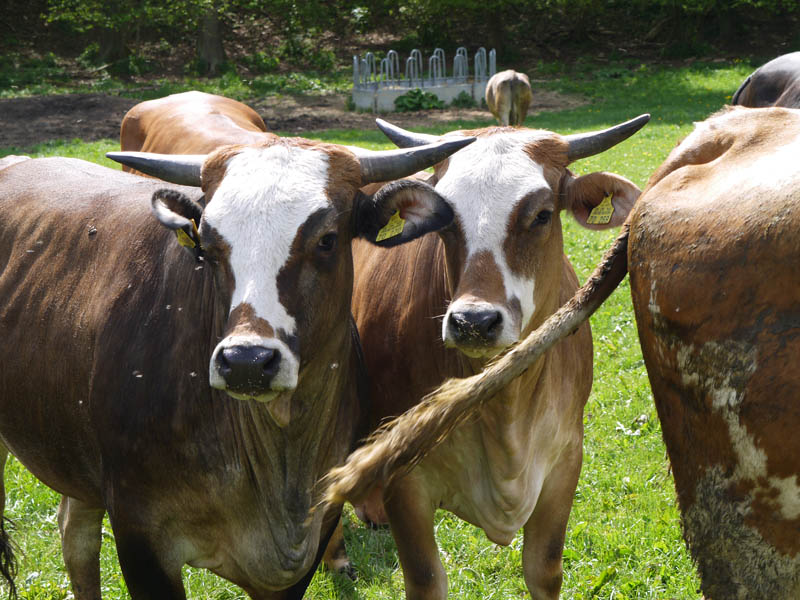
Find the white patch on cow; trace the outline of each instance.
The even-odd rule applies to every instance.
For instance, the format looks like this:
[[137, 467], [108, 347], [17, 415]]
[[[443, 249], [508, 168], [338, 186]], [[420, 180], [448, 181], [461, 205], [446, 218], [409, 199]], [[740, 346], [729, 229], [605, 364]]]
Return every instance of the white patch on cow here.
[[[503, 308], [504, 324], [500, 342], [507, 345], [517, 341], [520, 333], [528, 324], [535, 310], [533, 295], [535, 282], [511, 271], [504, 255], [503, 248], [512, 211], [523, 197], [542, 188], [549, 188], [544, 176], [543, 167], [533, 161], [524, 150], [525, 146], [542, 137], [542, 132], [520, 131], [481, 137], [451, 157], [447, 171], [436, 186], [437, 191], [450, 200], [465, 235], [467, 261], [477, 253], [488, 251], [494, 258], [502, 274], [507, 301], [517, 297], [521, 305], [522, 315], [519, 332], [504, 326], [515, 321], [508, 319], [508, 311]], [[451, 310], [458, 309], [458, 300], [450, 305], [445, 321]], [[445, 326], [443, 330], [443, 339], [447, 335]]]
[[[330, 205], [326, 193], [329, 163], [327, 154], [320, 151], [280, 144], [264, 148], [245, 148], [228, 160], [225, 176], [203, 214], [203, 221], [215, 229], [230, 247], [230, 265], [235, 281], [231, 304], [231, 311], [244, 302], [253, 308], [256, 316], [268, 322], [275, 331], [281, 330], [288, 335], [296, 334], [296, 320], [280, 302], [277, 280], [278, 274], [289, 258], [292, 244], [300, 227], [313, 212]], [[276, 378], [288, 386], [297, 380], [297, 359], [282, 361], [281, 371]], [[293, 357], [293, 352], [276, 338], [269, 345], [280, 344], [284, 360]], [[262, 339], [255, 336], [246, 338], [245, 343], [262, 344]], [[214, 351], [214, 357], [223, 346], [231, 345], [229, 340], [223, 340]], [[212, 386], [214, 386], [214, 362], [212, 357], [211, 368]], [[294, 373], [283, 373], [284, 369], [294, 369]]]
[[[732, 482], [748, 481], [758, 487], [760, 481], [768, 480], [769, 486], [763, 491], [768, 499], [773, 491], [777, 491], [777, 498], [770, 500], [787, 520], [800, 517], [800, 488], [797, 477], [768, 477], [768, 458], [766, 452], [758, 446], [753, 435], [741, 422], [739, 412], [744, 396], [744, 383], [755, 373], [757, 366], [755, 349], [740, 343], [729, 343], [707, 342], [699, 351], [692, 345], [679, 347], [677, 353], [678, 365], [684, 386], [706, 390], [712, 402], [712, 408], [720, 413], [727, 425], [730, 442], [736, 457], [736, 468], [731, 477]], [[718, 367], [712, 374], [706, 372], [712, 364]], [[695, 364], [699, 359], [701, 366]]]
[[651, 286], [649, 298], [648, 307], [652, 315], [661, 315], [661, 310], [656, 300], [656, 279], [654, 276], [651, 280]]

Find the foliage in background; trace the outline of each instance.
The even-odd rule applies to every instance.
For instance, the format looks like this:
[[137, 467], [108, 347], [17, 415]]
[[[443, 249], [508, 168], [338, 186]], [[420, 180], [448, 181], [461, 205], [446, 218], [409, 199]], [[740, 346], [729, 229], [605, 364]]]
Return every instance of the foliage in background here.
[[244, 75], [311, 69], [324, 72], [340, 65], [349, 66], [355, 45], [383, 51], [388, 45], [404, 53], [417, 46], [427, 53], [438, 46], [450, 53], [459, 45], [496, 47], [500, 64], [515, 66], [537, 60], [550, 61], [582, 53], [616, 60], [632, 55], [671, 60], [701, 57], [715, 52], [768, 58], [800, 47], [800, 13], [797, 0], [487, 0], [292, 0], [177, 0], [167, 3], [156, 0], [32, 0], [10, 3], [0, 21], [0, 55], [17, 54], [40, 57], [52, 52], [59, 56], [79, 57], [86, 69], [102, 69], [114, 75], [138, 77], [180, 67], [179, 75], [207, 75], [212, 48], [216, 48], [216, 74], [233, 71]]
[[394, 102], [395, 108], [398, 112], [411, 112], [420, 110], [437, 109], [443, 109], [446, 104], [442, 101], [434, 94], [429, 92], [425, 92], [418, 88], [416, 88], [396, 98]]
[[465, 91], [461, 91], [453, 100], [450, 105], [457, 108], [473, 108], [477, 106], [477, 103], [471, 95]]

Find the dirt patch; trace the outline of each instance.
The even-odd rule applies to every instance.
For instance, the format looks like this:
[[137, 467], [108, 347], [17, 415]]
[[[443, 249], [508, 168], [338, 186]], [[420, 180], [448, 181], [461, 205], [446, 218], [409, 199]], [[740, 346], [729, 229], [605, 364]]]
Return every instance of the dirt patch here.
[[[75, 94], [30, 97], [0, 100], [0, 148], [14, 148], [19, 152], [29, 151], [34, 145], [52, 140], [73, 140], [94, 141], [102, 139], [118, 139], [121, 120], [125, 114], [138, 100], [119, 96], [100, 94]], [[311, 131], [334, 128], [343, 129], [368, 129], [374, 127], [375, 114], [351, 112], [345, 109], [346, 95], [335, 95], [294, 97], [273, 97], [249, 103], [262, 117], [270, 130], [301, 136]], [[423, 127], [438, 124], [462, 121], [485, 121], [487, 126], [494, 122], [488, 111], [479, 109], [449, 109], [390, 114], [385, 118], [405, 128]], [[544, 111], [571, 108], [585, 103], [584, 99], [567, 96], [550, 91], [543, 90], [535, 92], [529, 115]]]

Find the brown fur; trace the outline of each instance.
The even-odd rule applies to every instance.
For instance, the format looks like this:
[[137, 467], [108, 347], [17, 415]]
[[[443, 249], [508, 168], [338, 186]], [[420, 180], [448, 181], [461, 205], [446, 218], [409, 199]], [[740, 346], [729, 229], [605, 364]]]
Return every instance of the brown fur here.
[[349, 456], [345, 464], [332, 470], [324, 480], [326, 487], [324, 502], [334, 504], [344, 501], [357, 502], [365, 498], [374, 486], [387, 484], [394, 478], [407, 472], [460, 425], [475, 418], [481, 406], [522, 373], [565, 335], [571, 333], [595, 311], [626, 275], [627, 226], [591, 276], [570, 301], [547, 319], [545, 324], [501, 356], [479, 374], [463, 379], [451, 379], [408, 411], [382, 426], [372, 434], [365, 444]]
[[[307, 570], [324, 551], [315, 547], [336, 527], [336, 509], [306, 525], [316, 479], [344, 457], [355, 441], [362, 406], [358, 395], [360, 358], [349, 308], [350, 281], [327, 281], [311, 287], [312, 296], [293, 305], [310, 305], [313, 315], [297, 335], [304, 359], [287, 434], [278, 434], [265, 406], [255, 402], [235, 400], [207, 386], [208, 357], [223, 333], [228, 315], [229, 290], [218, 290], [211, 264], [198, 264], [150, 214], [150, 197], [166, 184], [69, 159], [37, 159], [0, 171], [0, 293], [0, 334], [5, 342], [0, 390], [15, 390], [0, 401], [4, 442], [35, 475], [66, 496], [59, 517], [68, 567], [77, 587], [93, 584], [91, 548], [76, 542], [85, 537], [99, 540], [102, 512], [109, 511], [131, 596], [180, 596], [180, 561], [229, 552], [235, 557], [211, 562], [214, 571], [259, 596], [268, 597], [282, 587], [300, 595], [312, 573]], [[293, 557], [286, 540], [312, 539], [308, 553]], [[176, 188], [191, 198], [199, 194], [193, 188]], [[341, 290], [339, 302], [332, 302], [331, 289]]]
[[[139, 151], [166, 154], [207, 154], [221, 146], [233, 144], [252, 144], [275, 138], [274, 134], [268, 133], [261, 117], [247, 105], [228, 98], [196, 91], [191, 91], [143, 102], [130, 109], [123, 118], [120, 133], [121, 151]], [[122, 170], [133, 171], [128, 167], [124, 166]]]
[[[797, 486], [800, 417], [795, 400], [800, 391], [796, 368], [798, 290], [794, 273], [786, 267], [796, 259], [800, 203], [800, 173], [796, 148], [786, 147], [800, 135], [800, 115], [796, 110], [733, 108], [721, 112], [698, 125], [657, 170], [630, 219], [631, 233], [629, 256], [632, 295], [642, 349], [673, 472], [685, 537], [699, 568], [702, 591], [708, 599], [745, 598], [793, 599], [800, 595], [800, 520], [791, 507], [800, 505], [800, 490]], [[784, 495], [778, 493], [779, 484], [789, 480]]]

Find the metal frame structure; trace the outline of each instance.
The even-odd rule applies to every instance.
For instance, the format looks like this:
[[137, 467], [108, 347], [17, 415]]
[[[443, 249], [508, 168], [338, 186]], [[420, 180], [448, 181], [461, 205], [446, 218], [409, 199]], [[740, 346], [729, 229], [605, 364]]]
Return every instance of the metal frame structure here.
[[427, 59], [427, 71], [423, 70], [423, 54], [417, 49], [412, 50], [405, 62], [405, 74], [400, 71], [400, 57], [396, 51], [390, 49], [379, 62], [372, 52], [353, 57], [353, 100], [357, 108], [370, 109], [374, 112], [390, 112], [394, 110], [394, 100], [412, 89], [418, 88], [434, 94], [442, 101], [450, 103], [462, 92], [466, 92], [479, 104], [483, 98], [488, 79], [496, 73], [496, 50], [488, 51], [480, 46], [473, 58], [473, 73], [470, 77], [469, 69], [470, 63], [467, 49], [459, 46], [453, 59], [451, 75], [447, 75], [447, 62], [444, 50], [437, 47]]

